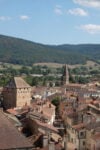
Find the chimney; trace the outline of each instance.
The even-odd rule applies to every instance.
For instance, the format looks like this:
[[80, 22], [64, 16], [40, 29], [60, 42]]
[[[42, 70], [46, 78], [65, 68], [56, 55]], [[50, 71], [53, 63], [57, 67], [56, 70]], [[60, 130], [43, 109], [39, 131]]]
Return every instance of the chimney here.
[[0, 111], [3, 112], [3, 108], [1, 106]]
[[55, 150], [55, 143], [50, 141], [49, 144], [49, 150]]
[[64, 90], [64, 94], [68, 93], [66, 91], [66, 87]]
[[48, 144], [48, 136], [47, 135], [43, 135], [43, 147], [46, 147]]
[[68, 150], [67, 147], [67, 135], [65, 135], [64, 138], [64, 150]]
[[82, 119], [82, 123], [84, 123], [84, 119], [83, 112], [81, 115]]
[[49, 104], [49, 108], [51, 108], [51, 104]]

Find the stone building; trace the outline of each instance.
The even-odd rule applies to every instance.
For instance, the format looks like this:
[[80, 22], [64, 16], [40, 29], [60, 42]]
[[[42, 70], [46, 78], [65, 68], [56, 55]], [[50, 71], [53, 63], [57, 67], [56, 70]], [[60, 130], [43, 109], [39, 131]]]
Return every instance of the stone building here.
[[100, 149], [100, 132], [94, 135], [93, 136], [91, 139], [91, 150], [95, 150], [93, 149], [98, 150]]
[[3, 104], [5, 109], [17, 107], [21, 107], [25, 105], [30, 105], [31, 95], [31, 86], [26, 83], [21, 77], [15, 77], [7, 84], [8, 85], [4, 87], [3, 92]]
[[92, 122], [89, 123], [86, 127], [86, 150], [99, 150], [100, 148], [100, 120], [99, 122], [95, 122], [93, 119]]

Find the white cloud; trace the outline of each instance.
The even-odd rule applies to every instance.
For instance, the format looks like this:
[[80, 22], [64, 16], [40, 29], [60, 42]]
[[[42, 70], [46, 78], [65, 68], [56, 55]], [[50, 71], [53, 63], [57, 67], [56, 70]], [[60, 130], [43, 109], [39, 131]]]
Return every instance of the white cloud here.
[[81, 29], [88, 32], [88, 33], [93, 34], [100, 34], [100, 25], [92, 24], [88, 24], [84, 25], [81, 25], [80, 28]]
[[26, 15], [21, 15], [20, 18], [22, 20], [28, 20], [30, 17]]
[[88, 16], [88, 12], [87, 12], [84, 10], [80, 8], [77, 8], [73, 9], [69, 9], [68, 12], [69, 14], [77, 16]]
[[11, 17], [5, 16], [0, 16], [0, 21], [7, 21], [11, 20]]
[[58, 15], [62, 15], [63, 13], [60, 5], [56, 5], [56, 9], [55, 7], [54, 12]]
[[99, 7], [100, 7], [100, 0], [73, 0], [73, 2], [79, 4], [83, 6], [92, 7], [96, 7], [94, 8]]

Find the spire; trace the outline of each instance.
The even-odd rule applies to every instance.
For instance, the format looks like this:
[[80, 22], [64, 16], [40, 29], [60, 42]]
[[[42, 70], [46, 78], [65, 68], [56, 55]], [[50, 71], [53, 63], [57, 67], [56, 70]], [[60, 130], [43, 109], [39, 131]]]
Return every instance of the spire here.
[[69, 76], [68, 65], [65, 65], [66, 73], [66, 79], [65, 83], [68, 84], [69, 84]]
[[64, 66], [64, 70], [62, 78], [63, 78], [63, 85], [65, 85], [69, 84], [69, 76], [68, 65], [66, 63]]

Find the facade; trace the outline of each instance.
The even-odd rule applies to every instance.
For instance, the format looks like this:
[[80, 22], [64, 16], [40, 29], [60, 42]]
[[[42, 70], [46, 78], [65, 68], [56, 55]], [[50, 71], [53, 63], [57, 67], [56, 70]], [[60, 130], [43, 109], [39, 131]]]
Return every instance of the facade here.
[[86, 148], [86, 132], [85, 127], [83, 123], [79, 123], [81, 124], [78, 124], [74, 126], [72, 126], [72, 131], [74, 134], [74, 141], [73, 141], [76, 148], [80, 150], [81, 148], [81, 150], [85, 150]]
[[31, 86], [26, 83], [21, 77], [14, 77], [8, 84], [8, 85], [4, 87], [3, 92], [3, 104], [6, 109], [17, 107], [23, 107], [25, 105], [30, 105], [31, 97]]
[[98, 150], [100, 149], [100, 132], [96, 134], [92, 137], [91, 142], [91, 150], [95, 150], [93, 149]]
[[86, 127], [86, 149], [89, 150], [99, 150], [100, 148], [100, 120], [99, 122], [95, 122], [94, 119], [92, 123], [91, 121]]
[[66, 121], [67, 119], [66, 124], [67, 122], [66, 126], [67, 136], [68, 140], [67, 138], [68, 143], [72, 143], [74, 147], [75, 148], [79, 150], [82, 149], [80, 150], [85, 150], [86, 144], [85, 139], [86, 141], [86, 133], [84, 123], [80, 123], [83, 121], [79, 121], [79, 117], [78, 119], [77, 116], [75, 114], [72, 116], [67, 116]]

